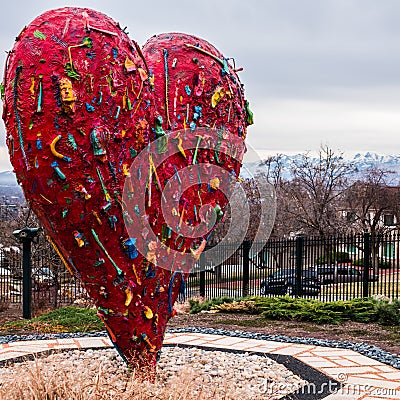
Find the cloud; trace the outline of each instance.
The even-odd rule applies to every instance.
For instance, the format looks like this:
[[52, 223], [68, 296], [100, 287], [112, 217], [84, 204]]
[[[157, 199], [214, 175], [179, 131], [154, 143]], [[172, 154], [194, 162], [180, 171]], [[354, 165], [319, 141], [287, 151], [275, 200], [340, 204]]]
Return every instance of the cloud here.
[[363, 100], [360, 93], [358, 101], [344, 98], [340, 99], [311, 100], [305, 99], [277, 99], [261, 101], [254, 107], [255, 125], [249, 128], [248, 141], [257, 149], [286, 152], [293, 152], [301, 150], [316, 150], [320, 144], [327, 144], [346, 152], [351, 152], [355, 150], [365, 151], [369, 150], [386, 153], [393, 153], [400, 145], [400, 115], [397, 102], [393, 101], [384, 103], [370, 99]]
[[[244, 68], [240, 75], [255, 115], [256, 126], [249, 128], [249, 139], [255, 142], [257, 148], [295, 149], [300, 152], [310, 148], [317, 148], [323, 140], [343, 149], [362, 150], [392, 151], [398, 143], [399, 123], [397, 113], [400, 106], [400, 75], [400, 53], [397, 48], [400, 41], [400, 2], [396, 0], [377, 1], [373, 0], [254, 0], [247, 2], [240, 0], [223, 1], [206, 0], [196, 3], [180, 0], [155, 0], [151, 3], [122, 0], [83, 0], [78, 2], [70, 0], [47, 0], [35, 1], [21, 0], [17, 7], [10, 1], [2, 5], [3, 20], [0, 29], [0, 49], [7, 50], [11, 48], [15, 37], [23, 27], [45, 10], [69, 5], [94, 8], [111, 16], [123, 26], [127, 25], [130, 36], [142, 44], [153, 34], [164, 32], [179, 31], [195, 34], [212, 42], [228, 57], [235, 57], [236, 65]], [[0, 139], [4, 136], [4, 129], [0, 129]]]
[[9, 156], [7, 147], [3, 146], [0, 146], [0, 171], [10, 170], [11, 172], [13, 169], [13, 168], [9, 160]]

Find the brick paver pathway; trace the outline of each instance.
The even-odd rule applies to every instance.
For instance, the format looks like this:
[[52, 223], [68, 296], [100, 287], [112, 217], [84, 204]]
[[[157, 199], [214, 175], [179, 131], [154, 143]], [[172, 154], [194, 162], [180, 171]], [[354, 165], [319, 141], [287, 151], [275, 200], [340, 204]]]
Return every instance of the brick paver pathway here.
[[[400, 399], [400, 370], [399, 370], [351, 350], [260, 340], [196, 333], [167, 333], [164, 342], [166, 344], [181, 344], [233, 350], [279, 354], [292, 356], [338, 381], [344, 383], [343, 388], [325, 398], [327, 400], [369, 400], [378, 399], [391, 400]], [[97, 348], [113, 347], [111, 343], [107, 337], [83, 337], [85, 338], [44, 340], [36, 341], [22, 341], [0, 345], [0, 362], [51, 350]]]

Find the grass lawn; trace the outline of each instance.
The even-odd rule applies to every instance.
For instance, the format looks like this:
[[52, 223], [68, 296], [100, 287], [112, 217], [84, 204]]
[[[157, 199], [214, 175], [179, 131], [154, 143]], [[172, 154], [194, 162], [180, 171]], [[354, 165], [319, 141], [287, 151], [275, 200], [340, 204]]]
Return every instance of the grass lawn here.
[[52, 333], [75, 332], [85, 332], [100, 331], [104, 330], [104, 326], [100, 319], [96, 316], [96, 310], [70, 306], [54, 310], [41, 316], [28, 320], [24, 320], [20, 319], [8, 322], [0, 326], [0, 334], [4, 334], [7, 332], [29, 332]]

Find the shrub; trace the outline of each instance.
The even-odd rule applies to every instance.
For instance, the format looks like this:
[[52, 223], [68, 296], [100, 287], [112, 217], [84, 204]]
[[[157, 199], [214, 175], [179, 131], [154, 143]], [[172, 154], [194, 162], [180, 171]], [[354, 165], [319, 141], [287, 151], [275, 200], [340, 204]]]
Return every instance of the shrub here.
[[328, 257], [324, 255], [320, 257], [315, 260], [316, 265], [324, 265], [330, 263], [326, 260], [328, 260]]
[[374, 300], [375, 307], [376, 311], [376, 322], [382, 325], [395, 326], [400, 325], [400, 299], [396, 299], [392, 301], [384, 300]]
[[223, 297], [217, 297], [209, 299], [202, 301], [198, 299], [189, 299], [190, 311], [191, 314], [195, 314], [198, 313], [202, 311], [210, 311], [213, 306], [217, 306], [222, 304], [225, 303], [232, 303], [235, 299], [231, 297], [225, 296]]
[[[347, 263], [352, 262], [352, 260], [349, 254], [350, 253], [344, 252], [337, 252], [336, 255], [336, 262], [341, 263]], [[335, 255], [332, 251], [332, 256], [331, 256], [333, 260], [335, 259], [334, 256]]]
[[330, 264], [337, 263], [348, 263], [353, 261], [347, 252], [333, 252], [333, 251], [328, 255], [324, 255], [316, 259], [315, 262], [318, 265]]
[[[378, 263], [378, 267], [381, 269], [390, 269], [392, 266], [390, 262], [391, 261], [384, 261], [380, 260]], [[356, 260], [352, 263], [353, 265], [354, 266], [358, 266], [363, 267], [364, 265], [364, 258], [361, 258]], [[370, 260], [370, 268], [372, 265], [372, 260]]]
[[400, 301], [396, 300], [391, 303], [387, 301], [360, 298], [343, 301], [324, 302], [317, 300], [291, 297], [287, 296], [284, 297], [254, 297], [235, 301], [231, 298], [214, 298], [203, 302], [191, 300], [191, 313], [212, 309], [220, 312], [260, 314], [267, 319], [276, 320], [289, 320], [311, 322], [318, 324], [339, 324], [344, 321], [348, 320], [358, 322], [377, 322], [381, 324], [392, 325], [400, 325]]
[[285, 297], [270, 299], [259, 298], [256, 302], [256, 307], [259, 307], [263, 316], [268, 319], [292, 320], [314, 322], [318, 324], [338, 324], [345, 320], [351, 320], [361, 322], [369, 322], [375, 317], [374, 304], [371, 300], [357, 299], [345, 301], [323, 302], [318, 300], [298, 299], [287, 296]]
[[360, 267], [364, 266], [364, 259], [362, 258], [358, 259], [354, 260], [353, 263], [352, 262], [353, 266], [360, 266]]
[[231, 303], [224, 303], [220, 305], [218, 305], [212, 306], [211, 310], [213, 310], [228, 313], [238, 313], [253, 314], [257, 314], [259, 313], [256, 307], [255, 306], [255, 302], [251, 300], [244, 300], [240, 301], [234, 301]]
[[391, 262], [389, 261], [379, 261], [378, 265], [380, 269], [390, 269], [391, 267]]

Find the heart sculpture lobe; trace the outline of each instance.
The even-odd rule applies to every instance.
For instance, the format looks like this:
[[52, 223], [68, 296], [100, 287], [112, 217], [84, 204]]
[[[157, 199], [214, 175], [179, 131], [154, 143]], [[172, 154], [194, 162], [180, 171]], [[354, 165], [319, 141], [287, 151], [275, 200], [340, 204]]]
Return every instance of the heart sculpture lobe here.
[[[95, 304], [115, 347], [130, 364], [153, 376], [156, 360], [161, 348], [167, 322], [174, 312], [172, 307], [184, 285], [187, 274], [203, 250], [212, 228], [203, 229], [197, 236], [193, 234], [195, 227], [205, 225], [201, 209], [206, 203], [222, 214], [228, 200], [222, 189], [225, 175], [237, 179], [244, 150], [243, 142], [250, 117], [239, 80], [233, 68], [216, 49], [204, 40], [185, 34], [165, 34], [151, 38], [142, 49], [111, 18], [90, 9], [68, 7], [46, 12], [38, 17], [21, 32], [7, 61], [4, 82], [5, 91], [3, 117], [7, 130], [7, 143], [12, 163], [29, 205], [38, 216], [50, 240], [70, 272], [78, 277]], [[181, 191], [168, 188], [169, 181], [180, 187], [185, 179], [176, 182], [177, 171], [206, 163], [206, 169], [193, 185], [192, 178]], [[141, 156], [145, 160], [139, 167], [135, 163]], [[182, 197], [175, 200], [175, 191]]]

